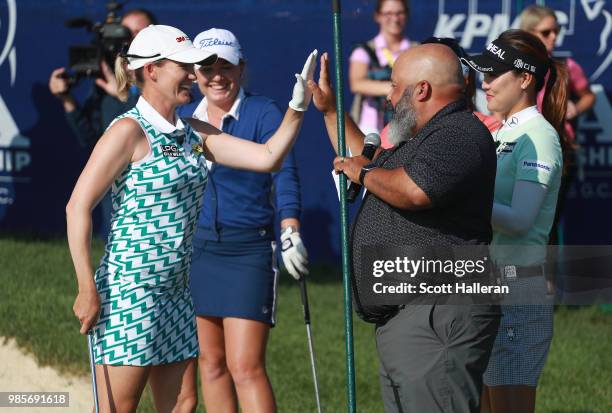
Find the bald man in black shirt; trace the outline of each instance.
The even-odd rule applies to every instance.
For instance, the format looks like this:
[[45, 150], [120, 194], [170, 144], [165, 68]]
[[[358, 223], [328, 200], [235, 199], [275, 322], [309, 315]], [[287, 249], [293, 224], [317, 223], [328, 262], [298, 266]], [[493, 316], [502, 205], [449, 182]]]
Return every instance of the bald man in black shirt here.
[[[361, 184], [368, 190], [353, 224], [351, 244], [354, 290], [358, 314], [365, 320], [377, 324], [376, 339], [381, 366], [380, 375], [383, 400], [386, 412], [479, 412], [482, 375], [486, 367], [499, 322], [499, 308], [495, 305], [475, 305], [471, 298], [447, 294], [433, 298], [411, 294], [409, 305], [378, 305], [368, 301], [363, 280], [373, 274], [362, 274], [363, 247], [421, 247], [486, 246], [491, 240], [491, 215], [496, 165], [495, 150], [491, 136], [485, 126], [469, 111], [464, 93], [465, 87], [459, 60], [449, 47], [439, 44], [426, 44], [412, 48], [400, 55], [393, 68], [392, 89], [388, 98], [394, 108], [388, 139], [396, 146], [379, 152], [372, 162], [361, 156], [334, 159], [334, 170]], [[310, 83], [316, 107], [323, 112], [328, 133], [337, 153], [335, 104], [328, 76], [327, 55], [321, 57], [321, 72], [318, 84]], [[345, 126], [348, 144], [353, 154], [362, 153], [363, 135], [347, 115]], [[411, 279], [415, 283], [423, 279], [417, 276]]]

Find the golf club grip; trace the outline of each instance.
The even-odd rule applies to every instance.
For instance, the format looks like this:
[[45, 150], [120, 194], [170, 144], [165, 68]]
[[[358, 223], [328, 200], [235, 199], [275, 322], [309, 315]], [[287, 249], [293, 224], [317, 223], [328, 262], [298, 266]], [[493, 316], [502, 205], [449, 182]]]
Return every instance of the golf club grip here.
[[304, 320], [306, 324], [310, 324], [310, 317], [308, 301], [307, 290], [305, 276], [300, 277], [300, 289], [303, 308]]

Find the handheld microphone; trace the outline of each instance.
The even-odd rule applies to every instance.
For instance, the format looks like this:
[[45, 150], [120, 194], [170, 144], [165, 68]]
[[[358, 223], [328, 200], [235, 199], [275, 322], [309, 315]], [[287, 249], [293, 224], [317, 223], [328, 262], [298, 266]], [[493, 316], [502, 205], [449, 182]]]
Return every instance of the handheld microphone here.
[[[362, 156], [366, 157], [366, 158], [371, 161], [376, 151], [381, 144], [381, 140], [379, 135], [375, 133], [370, 133], [365, 137], [363, 150], [362, 151]], [[347, 197], [348, 202], [353, 203], [356, 199], [363, 185], [353, 182], [349, 185]]]

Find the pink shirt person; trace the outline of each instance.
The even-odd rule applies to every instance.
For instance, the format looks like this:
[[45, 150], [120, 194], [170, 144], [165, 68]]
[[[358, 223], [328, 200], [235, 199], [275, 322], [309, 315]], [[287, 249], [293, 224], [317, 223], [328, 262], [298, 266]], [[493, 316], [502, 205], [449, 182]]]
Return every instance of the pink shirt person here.
[[[364, 134], [373, 133], [377, 133], [383, 129], [384, 121], [383, 112], [377, 110], [375, 98], [369, 97], [364, 98], [362, 105], [359, 127]], [[389, 59], [384, 51], [387, 47], [383, 34], [378, 34], [373, 40], [374, 42], [376, 55], [381, 66], [389, 65]], [[349, 59], [350, 62], [360, 62], [370, 65], [370, 58], [367, 52], [362, 48], [358, 46], [352, 53]], [[398, 52], [393, 53], [386, 49], [392, 55], [394, 60], [398, 57], [400, 53], [411, 47], [411, 41], [407, 38], [403, 38]]]

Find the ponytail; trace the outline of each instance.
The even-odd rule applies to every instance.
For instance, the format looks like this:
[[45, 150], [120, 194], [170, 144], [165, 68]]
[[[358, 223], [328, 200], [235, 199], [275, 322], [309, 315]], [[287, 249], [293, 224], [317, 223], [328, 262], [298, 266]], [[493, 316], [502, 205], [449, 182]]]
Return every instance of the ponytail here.
[[127, 101], [129, 95], [129, 91], [131, 84], [130, 80], [129, 75], [126, 69], [128, 63], [126, 58], [118, 55], [115, 61], [115, 74], [117, 81], [117, 96], [120, 101], [125, 102]]
[[568, 71], [565, 64], [552, 58], [550, 61], [550, 68], [548, 80], [545, 86], [545, 92], [542, 105], [542, 114], [558, 133], [563, 151], [564, 155], [569, 151], [575, 150], [576, 146], [567, 133], [565, 129], [565, 122], [567, 109], [568, 89]]

